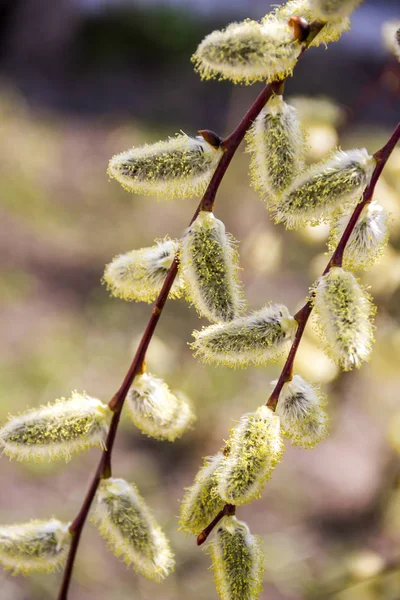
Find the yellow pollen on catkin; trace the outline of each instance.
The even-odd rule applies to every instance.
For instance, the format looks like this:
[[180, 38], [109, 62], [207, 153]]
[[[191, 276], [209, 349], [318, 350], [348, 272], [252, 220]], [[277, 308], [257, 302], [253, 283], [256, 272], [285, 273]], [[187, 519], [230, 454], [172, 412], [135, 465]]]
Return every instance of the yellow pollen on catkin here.
[[121, 556], [127, 565], [131, 565], [136, 572], [151, 580], [159, 582], [172, 572], [174, 565], [174, 560], [167, 538], [148, 508], [134, 484], [129, 484], [123, 479], [110, 478], [101, 481], [97, 492], [91, 520], [97, 527], [101, 535], [106, 539], [111, 550], [117, 557]]
[[69, 524], [65, 524], [55, 519], [45, 521], [33, 520], [27, 523], [12, 525], [0, 525], [0, 563], [6, 570], [10, 570], [13, 575], [20, 573], [24, 575], [34, 572], [50, 572], [58, 569], [65, 563], [71, 540], [71, 536], [69, 532]]
[[108, 174], [129, 191], [141, 194], [153, 194], [168, 199], [177, 197], [202, 196], [222, 155], [222, 150], [213, 146], [200, 137], [192, 138], [184, 134], [180, 134], [168, 140], [132, 149], [114, 156], [109, 163]]
[[238, 316], [244, 305], [242, 286], [238, 277], [238, 254], [235, 247], [236, 242], [233, 237], [226, 233], [224, 224], [210, 212], [201, 211], [196, 219], [188, 229], [182, 241], [182, 246], [180, 258], [180, 265], [185, 283], [187, 297], [194, 304], [200, 315], [204, 316], [214, 322], [229, 321]]
[[[106, 266], [103, 281], [113, 296], [129, 301], [141, 301], [150, 303], [155, 301], [161, 289], [179, 247], [179, 241], [166, 238], [157, 242], [154, 246], [131, 251], [117, 256]], [[169, 299], [181, 298], [184, 292], [184, 286], [180, 274], [178, 274], [169, 293]]]
[[133, 423], [145, 434], [156, 439], [173, 441], [182, 436], [185, 431], [191, 427], [195, 419], [191, 404], [183, 394], [173, 394], [165, 382], [148, 373], [144, 373], [135, 377], [127, 396], [127, 408], [128, 414]]
[[284, 449], [280, 431], [280, 419], [269, 407], [263, 406], [254, 412], [243, 415], [239, 422], [231, 431], [228, 443], [229, 453], [218, 469], [218, 491], [222, 499], [229, 504], [241, 505], [246, 504], [255, 498], [259, 497], [266, 483], [271, 477], [275, 467], [281, 459]]
[[99, 447], [104, 448], [105, 440], [111, 415], [110, 409], [99, 400], [74, 391], [69, 399], [61, 399], [47, 405], [32, 409], [15, 417], [10, 417], [8, 422], [0, 429], [0, 446], [6, 455], [21, 461], [26, 460], [37, 462], [48, 462], [61, 458], [69, 461], [72, 454], [81, 452], [92, 447]]
[[370, 296], [362, 288], [353, 274], [335, 266], [325, 275], [320, 278], [315, 288], [314, 306], [317, 317], [317, 323], [319, 331], [325, 343], [326, 350], [331, 358], [346, 371], [350, 370], [355, 367], [360, 367], [361, 363], [369, 358], [372, 349], [373, 335], [373, 317], [375, 313], [375, 308], [371, 301]]
[[211, 557], [217, 592], [222, 600], [257, 600], [261, 594], [264, 569], [264, 554], [262, 550], [260, 538], [251, 534], [247, 525], [233, 517], [224, 517], [217, 527], [208, 546], [207, 550]]
[[329, 22], [333, 21], [334, 22], [347, 17], [362, 3], [362, 0], [309, 0], [312, 11], [313, 11], [318, 19]]

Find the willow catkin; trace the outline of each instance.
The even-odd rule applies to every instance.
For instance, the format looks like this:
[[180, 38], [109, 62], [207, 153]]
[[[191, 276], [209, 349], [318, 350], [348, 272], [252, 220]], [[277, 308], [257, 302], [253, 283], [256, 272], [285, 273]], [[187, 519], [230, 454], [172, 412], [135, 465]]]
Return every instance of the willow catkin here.
[[230, 24], [224, 31], [216, 30], [204, 38], [192, 58], [197, 70], [203, 79], [228, 79], [236, 83], [250, 84], [256, 81], [272, 81], [282, 79], [291, 74], [302, 49], [301, 44], [295, 39], [293, 31], [286, 20], [279, 20], [272, 17], [263, 24], [250, 20]]
[[320, 278], [315, 289], [314, 305], [319, 329], [325, 342], [328, 353], [333, 360], [346, 371], [360, 366], [362, 362], [368, 359], [371, 351], [373, 339], [373, 325], [372, 320], [375, 310], [369, 296], [360, 286], [353, 274], [335, 266], [325, 275]]
[[226, 233], [224, 223], [215, 217], [212, 212], [202, 211], [188, 229], [182, 241], [180, 264], [186, 287], [187, 296], [193, 303], [200, 314], [215, 322], [231, 320], [239, 314], [244, 304], [242, 287], [238, 277], [238, 257], [233, 237]]
[[63, 565], [67, 556], [71, 540], [71, 536], [69, 532], [69, 524], [65, 524], [55, 519], [45, 521], [33, 520], [27, 523], [12, 525], [0, 525], [0, 564], [6, 569], [11, 571], [14, 575], [18, 573], [25, 574], [35, 572], [50, 572], [57, 569]]
[[277, 222], [284, 222], [287, 228], [296, 228], [309, 223], [316, 224], [323, 220], [328, 220], [334, 215], [350, 209], [359, 201], [364, 190], [369, 183], [376, 164], [375, 159], [364, 149], [344, 152], [339, 151], [330, 157], [314, 165], [307, 171], [296, 178], [292, 184], [284, 193], [274, 209]]
[[254, 412], [243, 415], [238, 424], [232, 429], [228, 442], [229, 451], [226, 457], [218, 469], [218, 492], [223, 500], [230, 504], [240, 505], [249, 503], [253, 499], [259, 497], [265, 484], [269, 480], [276, 465], [281, 459], [284, 448], [280, 433], [280, 419], [273, 411], [266, 406], [262, 406]]
[[294, 445], [306, 448], [312, 448], [322, 440], [327, 434], [327, 428], [328, 418], [325, 409], [326, 401], [319, 388], [310, 384], [298, 375], [294, 375], [290, 382], [285, 383], [280, 393], [278, 403], [276, 409], [276, 413], [280, 418], [282, 434], [290, 439]]
[[264, 570], [264, 555], [262, 550], [260, 538], [251, 534], [247, 525], [233, 517], [223, 517], [219, 524], [207, 548], [211, 557], [217, 591], [222, 600], [257, 600], [262, 590], [262, 582]]
[[195, 340], [191, 345], [196, 355], [200, 356], [203, 361], [215, 363], [233, 367], [242, 367], [252, 364], [261, 365], [275, 360], [283, 353], [294, 336], [297, 326], [296, 322], [284, 305], [268, 305], [260, 310], [243, 317], [236, 318], [228, 323], [221, 323], [209, 326], [193, 333]]
[[[127, 301], [133, 301], [154, 302], [160, 291], [179, 247], [179, 241], [166, 238], [157, 241], [154, 246], [131, 251], [117, 256], [106, 267], [103, 280], [112, 295]], [[184, 291], [184, 287], [180, 273], [175, 279], [168, 296], [170, 299], [182, 297]]]
[[93, 510], [91, 520], [97, 527], [100, 533], [107, 541], [112, 551], [117, 557], [122, 556], [125, 563], [132, 566], [136, 572], [151, 580], [161, 581], [174, 569], [174, 560], [167, 538], [148, 508], [134, 484], [128, 484], [124, 479], [110, 478], [101, 481], [97, 492]]
[[362, 0], [309, 0], [311, 9], [318, 19], [328, 22], [346, 18], [361, 4]]
[[37, 462], [48, 462], [62, 457], [68, 462], [72, 454], [81, 452], [92, 447], [99, 447], [103, 448], [111, 415], [110, 409], [99, 400], [77, 392], [73, 392], [70, 399], [61, 399], [47, 405], [32, 409], [15, 417], [11, 416], [8, 421], [0, 430], [0, 446], [9, 457], [19, 460], [31, 460]]
[[187, 489], [180, 507], [180, 527], [185, 533], [197, 535], [210, 523], [223, 508], [225, 503], [221, 498], [218, 492], [218, 483], [217, 472], [221, 464], [226, 459], [222, 452], [213, 456], [205, 458], [203, 465], [197, 474], [193, 485]]
[[170, 390], [167, 384], [162, 380], [146, 372], [135, 377], [127, 396], [127, 408], [128, 414], [133, 423], [145, 434], [156, 439], [173, 441], [182, 436], [185, 431], [194, 423], [195, 417], [190, 402], [181, 394], [175, 395]]
[[192, 196], [202, 196], [222, 155], [222, 150], [213, 146], [200, 137], [192, 138], [184, 134], [180, 134], [168, 140], [146, 145], [126, 151], [113, 157], [109, 163], [108, 174], [122, 184], [127, 190], [141, 194], [152, 194], [168, 198]]
[[250, 168], [253, 186], [258, 190], [267, 201], [267, 205], [271, 205], [274, 201], [292, 182], [298, 173], [302, 170], [304, 165], [305, 145], [304, 135], [298, 118], [296, 109], [284, 102], [282, 95], [273, 95], [268, 101], [248, 131], [246, 138], [251, 157]]
[[[389, 215], [385, 208], [376, 201], [373, 201], [364, 207], [354, 227], [344, 251], [343, 260], [343, 267], [354, 270], [368, 269], [374, 265], [381, 257], [387, 244], [389, 235], [388, 224], [389, 226]], [[332, 228], [329, 243], [329, 249], [333, 252], [337, 245], [350, 219], [350, 214], [340, 218]]]

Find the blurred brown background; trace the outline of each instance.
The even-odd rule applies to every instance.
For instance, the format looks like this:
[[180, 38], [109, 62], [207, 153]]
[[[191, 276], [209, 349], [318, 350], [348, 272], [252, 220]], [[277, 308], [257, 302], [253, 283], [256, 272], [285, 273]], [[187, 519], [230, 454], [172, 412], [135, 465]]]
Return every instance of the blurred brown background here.
[[[233, 20], [262, 17], [269, 3], [229, 1], [144, 2], [95, 0], [16, 0], [0, 3], [0, 303], [1, 345], [0, 354], [1, 418], [81, 389], [107, 402], [120, 384], [151, 310], [148, 305], [131, 305], [110, 297], [100, 282], [105, 264], [116, 254], [151, 244], [156, 237], [180, 237], [197, 205], [196, 199], [166, 203], [131, 195], [106, 178], [109, 157], [134, 145], [167, 137], [182, 129], [191, 135], [201, 128], [212, 128], [223, 136], [234, 127], [261, 87], [235, 88], [229, 83], [200, 82], [188, 59], [206, 33]], [[329, 397], [332, 435], [312, 452], [289, 447], [262, 499], [237, 512], [264, 541], [267, 553], [264, 600], [400, 600], [400, 494], [399, 490], [400, 401], [400, 149], [396, 149], [377, 189], [376, 197], [392, 212], [391, 242], [380, 265], [363, 277], [378, 305], [376, 341], [372, 360], [359, 371], [341, 375], [319, 349], [317, 339], [309, 327], [296, 364], [298, 373], [323, 385]], [[123, 420], [115, 449], [114, 475], [135, 481], [170, 536], [177, 557], [177, 572], [161, 585], [145, 581], [114, 558], [91, 525], [85, 528], [75, 570], [70, 600], [216, 599], [208, 557], [176, 529], [179, 503], [184, 487], [190, 485], [203, 456], [217, 452], [235, 419], [264, 402], [280, 367], [239, 371], [204, 366], [191, 356], [187, 343], [201, 322], [183, 300], [168, 303], [148, 355], [148, 370], [192, 397], [198, 412], [196, 428], [174, 444], [151, 441]], [[399, 115], [399, 65], [385, 50], [381, 36], [382, 23], [396, 16], [396, 2], [368, 1], [354, 14], [353, 30], [328, 49], [311, 49], [300, 63], [293, 80], [287, 84], [288, 96], [324, 97], [332, 100], [297, 102], [310, 138], [310, 161], [317, 160], [339, 142], [344, 149], [365, 146], [373, 153], [385, 142]], [[248, 185], [248, 156], [239, 152], [220, 189], [215, 212], [240, 242], [242, 273], [250, 308], [258, 308], [269, 300], [286, 303], [292, 311], [298, 309], [325, 263], [327, 230], [323, 227], [292, 233], [272, 224], [262, 203]], [[34, 465], [1, 461], [0, 519], [3, 524], [53, 516], [69, 521], [77, 513], [100, 453], [93, 450], [68, 464]], [[0, 571], [0, 600], [54, 600], [61, 575], [13, 577]], [[363, 581], [385, 565], [394, 566], [377, 577]]]

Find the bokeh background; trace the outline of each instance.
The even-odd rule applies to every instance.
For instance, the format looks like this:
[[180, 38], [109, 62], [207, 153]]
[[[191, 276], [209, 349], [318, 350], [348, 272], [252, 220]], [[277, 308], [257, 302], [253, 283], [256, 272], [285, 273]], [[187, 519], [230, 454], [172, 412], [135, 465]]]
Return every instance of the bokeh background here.
[[[147, 245], [166, 234], [180, 237], [198, 202], [190, 199], [168, 203], [131, 195], [106, 178], [109, 157], [134, 145], [163, 138], [182, 130], [189, 134], [206, 127], [224, 136], [234, 127], [261, 87], [233, 87], [230, 83], [200, 82], [188, 59], [207, 32], [244, 17], [261, 18], [268, 9], [269, 2], [229, 0], [136, 1], [132, 0], [3, 0], [0, 4], [0, 326], [0, 419], [81, 389], [107, 402], [120, 384], [151, 310], [148, 305], [131, 305], [110, 297], [100, 282], [105, 264], [117, 254]], [[237, 512], [263, 538], [267, 555], [263, 600], [398, 600], [400, 596], [400, 307], [400, 148], [396, 148], [375, 195], [392, 212], [391, 240], [381, 264], [363, 277], [378, 305], [376, 341], [372, 360], [359, 371], [343, 374], [324, 356], [309, 326], [296, 363], [297, 373], [322, 384], [329, 397], [331, 436], [312, 451], [288, 448], [262, 498]], [[85, 529], [76, 563], [71, 600], [169, 600], [217, 598], [207, 557], [191, 539], [176, 531], [179, 503], [184, 487], [190, 485], [203, 456], [217, 452], [236, 418], [264, 403], [280, 366], [240, 371], [204, 366], [191, 356], [187, 343], [201, 322], [183, 300], [168, 303], [148, 355], [148, 371], [165, 378], [172, 388], [184, 390], [193, 400], [199, 417], [195, 428], [174, 444], [151, 441], [123, 419], [114, 454], [114, 474], [136, 483], [170, 536], [177, 558], [177, 571], [161, 585], [144, 581], [114, 557], [90, 524]], [[317, 160], [338, 143], [344, 148], [365, 146], [373, 153], [386, 141], [400, 114], [400, 66], [385, 49], [380, 32], [383, 22], [400, 16], [396, 0], [367, 0], [354, 16], [353, 29], [337, 44], [307, 52], [287, 86], [287, 96], [294, 96], [309, 134], [309, 161]], [[292, 233], [272, 224], [262, 203], [249, 186], [248, 157], [240, 150], [220, 189], [215, 212], [240, 242], [242, 275], [250, 308], [257, 308], [270, 300], [287, 304], [293, 312], [303, 304], [309, 287], [325, 266], [327, 229], [322, 227]], [[0, 523], [10, 523], [53, 516], [69, 521], [77, 513], [100, 454], [93, 450], [67, 464], [29, 465], [1, 459]], [[54, 600], [61, 575], [14, 577], [0, 572], [1, 600]]]

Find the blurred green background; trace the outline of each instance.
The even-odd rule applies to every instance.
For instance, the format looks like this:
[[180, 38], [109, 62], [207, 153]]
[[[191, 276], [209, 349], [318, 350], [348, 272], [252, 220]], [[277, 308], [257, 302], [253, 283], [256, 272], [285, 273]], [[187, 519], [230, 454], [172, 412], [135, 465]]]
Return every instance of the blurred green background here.
[[[76, 388], [108, 402], [123, 378], [152, 307], [112, 300], [100, 282], [104, 267], [116, 254], [151, 244], [155, 238], [181, 236], [198, 202], [194, 199], [167, 203], [131, 195], [106, 178], [109, 157], [134, 145], [167, 137], [182, 129], [191, 136], [200, 128], [212, 128], [224, 136], [235, 126], [261, 87], [235, 88], [227, 83], [200, 83], [188, 60], [205, 33], [230, 21], [262, 16], [268, 7], [264, 2], [211, 3], [199, 2], [174, 3], [24, 0], [0, 4], [0, 214], [1, 283], [0, 418], [66, 395]], [[390, 244], [381, 263], [363, 278], [378, 305], [376, 341], [372, 360], [359, 371], [341, 375], [320, 349], [310, 326], [296, 361], [296, 371], [311, 380], [322, 384], [329, 397], [331, 436], [313, 451], [288, 448], [262, 498], [237, 512], [263, 538], [267, 555], [263, 600], [398, 600], [400, 596], [400, 370], [400, 148], [396, 148], [375, 195], [392, 213]], [[265, 402], [280, 367], [240, 370], [206, 367], [193, 358], [186, 342], [202, 323], [184, 301], [168, 302], [148, 355], [148, 370], [192, 397], [199, 417], [195, 428], [174, 444], [151, 441], [123, 420], [115, 447], [114, 475], [135, 482], [171, 538], [177, 561], [177, 571], [160, 586], [137, 576], [112, 555], [91, 525], [86, 526], [79, 551], [70, 598], [76, 600], [216, 599], [208, 558], [191, 539], [176, 531], [179, 502], [205, 456], [217, 452], [236, 418]], [[317, 160], [338, 143], [345, 149], [365, 146], [373, 153], [386, 141], [399, 113], [399, 64], [384, 50], [380, 25], [395, 15], [395, 3], [371, 1], [354, 14], [354, 28], [337, 45], [308, 52], [287, 87], [288, 94], [309, 98], [297, 103], [310, 138], [309, 161]], [[251, 310], [271, 301], [285, 303], [294, 312], [303, 304], [309, 287], [327, 263], [325, 226], [292, 233], [272, 224], [263, 204], [249, 186], [248, 157], [240, 150], [219, 191], [215, 213], [240, 242], [242, 276]], [[78, 511], [100, 455], [94, 450], [70, 462], [38, 467], [1, 459], [0, 519], [4, 524], [51, 516], [70, 521]], [[0, 571], [1, 600], [49, 600], [55, 598], [61, 575], [13, 577]]]

